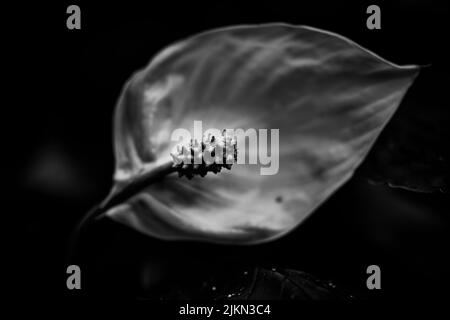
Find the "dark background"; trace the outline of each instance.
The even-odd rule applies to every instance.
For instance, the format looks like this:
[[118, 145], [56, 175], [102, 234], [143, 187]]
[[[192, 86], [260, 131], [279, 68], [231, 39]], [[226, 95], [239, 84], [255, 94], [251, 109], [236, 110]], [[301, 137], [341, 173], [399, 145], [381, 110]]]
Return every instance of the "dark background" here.
[[[225, 292], [225, 283], [239, 280], [229, 275], [256, 268], [301, 270], [333, 283], [362, 299], [436, 299], [445, 296], [449, 268], [447, 234], [449, 225], [448, 168], [448, 74], [447, 23], [449, 12], [447, 2], [420, 1], [358, 2], [293, 1], [289, 4], [277, 0], [251, 4], [230, 1], [204, 4], [147, 1], [145, 5], [128, 2], [93, 5], [83, 0], [51, 5], [37, 4], [14, 8], [15, 19], [6, 28], [12, 44], [7, 48], [20, 62], [4, 61], [19, 68], [12, 80], [15, 103], [9, 108], [13, 117], [4, 117], [4, 127], [8, 128], [7, 140], [13, 145], [7, 149], [13, 170], [6, 170], [6, 175], [13, 175], [10, 215], [17, 219], [10, 244], [16, 256], [12, 265], [20, 274], [15, 286], [21, 296], [40, 298], [46, 297], [99, 296], [155, 298], [161, 292], [177, 297], [214, 297]], [[103, 199], [111, 187], [114, 161], [112, 146], [112, 117], [115, 104], [123, 84], [134, 71], [145, 66], [153, 55], [172, 42], [211, 28], [233, 25], [265, 22], [280, 22], [309, 25], [341, 34], [397, 64], [432, 64], [421, 73], [363, 165], [351, 180], [291, 234], [271, 243], [249, 247], [231, 247], [195, 243], [165, 242], [147, 237], [114, 222], [104, 221], [89, 232], [83, 242], [79, 263], [82, 267], [83, 291], [75, 293], [66, 290], [67, 248], [69, 237], [78, 221], [89, 208]], [[382, 273], [382, 290], [375, 292], [366, 290], [366, 267], [372, 264], [380, 265]], [[66, 30], [66, 7], [77, 3], [81, 8], [82, 30]], [[369, 4], [378, 4], [381, 8], [382, 30], [366, 29], [366, 9]], [[192, 289], [199, 283], [217, 286], [219, 293]], [[270, 290], [269, 297], [277, 298], [276, 289]], [[408, 189], [391, 188], [400, 184]]]

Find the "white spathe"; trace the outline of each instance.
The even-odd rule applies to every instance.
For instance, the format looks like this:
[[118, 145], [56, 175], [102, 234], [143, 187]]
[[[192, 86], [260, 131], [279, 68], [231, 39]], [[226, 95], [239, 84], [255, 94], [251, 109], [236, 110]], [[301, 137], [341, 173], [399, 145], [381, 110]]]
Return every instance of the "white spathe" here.
[[178, 240], [188, 239], [222, 243], [253, 244], [275, 239], [294, 229], [334, 192], [347, 181], [365, 157], [381, 131], [393, 114], [419, 71], [419, 66], [398, 66], [383, 59], [342, 36], [314, 28], [276, 23], [272, 24], [229, 27], [199, 34], [170, 46], [157, 55], [144, 70], [135, 73], [125, 85], [117, 105], [115, 120], [116, 185], [112, 192], [153, 167], [171, 160], [170, 153], [175, 143], [170, 141], [170, 134], [177, 128], [191, 129], [195, 120], [202, 120], [204, 128], [244, 129], [255, 128], [279, 129], [279, 171], [276, 175], [262, 176], [257, 165], [234, 165], [231, 171], [189, 180], [170, 175], [162, 182], [151, 186], [107, 212], [108, 216], [148, 235], [163, 239]]

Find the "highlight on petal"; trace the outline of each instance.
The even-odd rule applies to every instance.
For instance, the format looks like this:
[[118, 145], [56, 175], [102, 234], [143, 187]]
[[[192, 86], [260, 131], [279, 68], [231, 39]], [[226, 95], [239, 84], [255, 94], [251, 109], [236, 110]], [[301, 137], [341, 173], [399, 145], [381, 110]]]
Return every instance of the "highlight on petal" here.
[[219, 174], [189, 180], [170, 175], [158, 183], [149, 186], [108, 211], [106, 215], [148, 235], [163, 239], [176, 240], [188, 239], [223, 243], [250, 244], [273, 240], [289, 232], [302, 222], [322, 203], [351, 177], [396, 109], [419, 71], [417, 66], [398, 66], [383, 59], [342, 36], [310, 27], [281, 24], [267, 24], [224, 28], [199, 34], [168, 47], [155, 57], [145, 69], [134, 74], [124, 87], [116, 109], [115, 120], [116, 183], [112, 195], [146, 172], [171, 159], [170, 152], [175, 143], [169, 138], [175, 128], [192, 129], [194, 120], [202, 120], [204, 128], [279, 129], [279, 172], [275, 175], [261, 175], [259, 165], [233, 165], [233, 169]]

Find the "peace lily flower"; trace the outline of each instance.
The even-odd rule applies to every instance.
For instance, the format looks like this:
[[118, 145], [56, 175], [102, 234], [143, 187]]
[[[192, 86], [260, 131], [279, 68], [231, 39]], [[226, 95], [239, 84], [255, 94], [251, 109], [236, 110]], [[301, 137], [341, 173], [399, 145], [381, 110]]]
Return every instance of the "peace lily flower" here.
[[[146, 68], [134, 74], [125, 85], [117, 105], [115, 117], [115, 149], [116, 161], [115, 184], [109, 196], [100, 207], [106, 216], [153, 237], [170, 240], [198, 240], [221, 243], [252, 244], [273, 240], [284, 235], [295, 228], [351, 177], [396, 109], [419, 71], [417, 66], [398, 66], [383, 59], [342, 36], [314, 28], [277, 23], [223, 28], [199, 34], [169, 46], [154, 57]], [[260, 175], [260, 165], [233, 164], [232, 169], [187, 179], [172, 173], [178, 170], [171, 152], [176, 144], [170, 134], [177, 128], [191, 129], [195, 120], [202, 120], [204, 128], [256, 128], [279, 128], [279, 172], [274, 175]]]

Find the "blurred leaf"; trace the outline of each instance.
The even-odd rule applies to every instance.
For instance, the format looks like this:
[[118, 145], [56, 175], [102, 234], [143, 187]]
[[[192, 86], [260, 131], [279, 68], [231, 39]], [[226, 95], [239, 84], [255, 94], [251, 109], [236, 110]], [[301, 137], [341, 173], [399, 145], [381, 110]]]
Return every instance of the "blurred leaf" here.
[[[414, 94], [414, 89], [403, 101], [402, 106], [382, 133], [366, 159], [356, 173], [358, 177], [363, 178], [374, 184], [385, 184], [391, 187], [405, 189], [418, 192], [448, 192], [450, 180], [450, 151], [448, 139], [450, 135], [449, 112], [445, 102], [434, 99], [431, 106], [424, 102], [430, 100], [428, 96], [423, 98]], [[420, 84], [415, 89], [421, 90]], [[423, 76], [427, 75], [424, 69]]]

